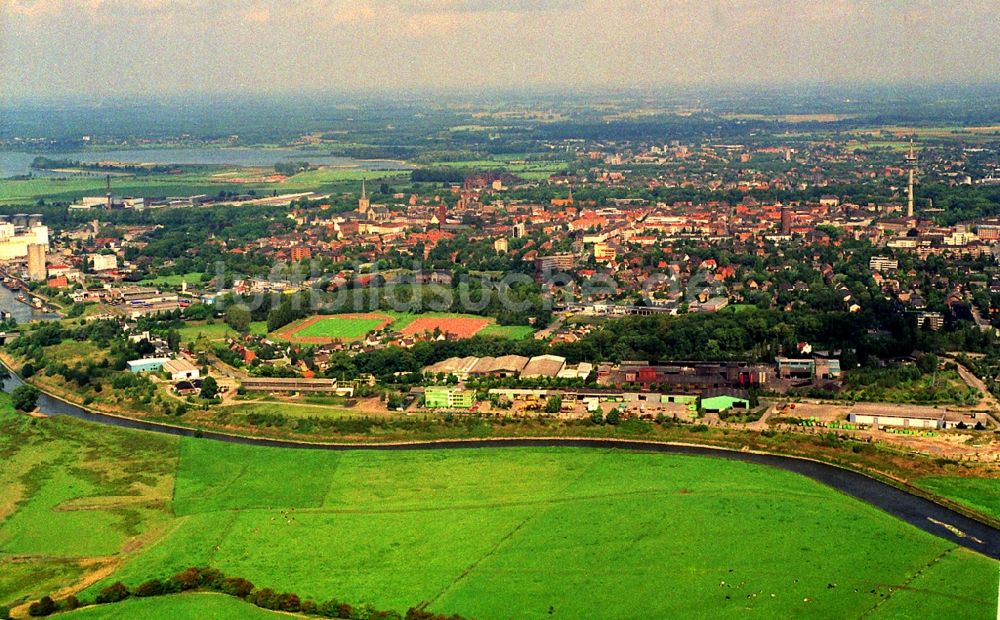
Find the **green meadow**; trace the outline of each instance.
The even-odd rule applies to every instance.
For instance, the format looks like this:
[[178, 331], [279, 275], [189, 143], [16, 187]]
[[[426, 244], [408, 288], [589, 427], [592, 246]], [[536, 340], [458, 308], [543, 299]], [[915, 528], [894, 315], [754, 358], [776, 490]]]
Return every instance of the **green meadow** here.
[[917, 486], [991, 516], [1000, 519], [1000, 478], [969, 478], [947, 477], [928, 477], [916, 481]]
[[[274, 191], [281, 193], [344, 190], [346, 184], [355, 184], [365, 177], [370, 183], [384, 181], [409, 184], [409, 172], [397, 170], [371, 171], [328, 167], [300, 173], [277, 183], [265, 183], [261, 182], [239, 183], [233, 181], [232, 177], [254, 177], [268, 173], [268, 169], [231, 169], [220, 171], [211, 169], [174, 174], [157, 174], [145, 176], [125, 176], [112, 178], [112, 190], [117, 195], [141, 197], [185, 196], [199, 194], [217, 195], [221, 191], [243, 193], [253, 190], [262, 195], [269, 195]], [[0, 204], [34, 203], [39, 200], [50, 201], [74, 201], [84, 196], [102, 195], [106, 192], [104, 175], [91, 176], [35, 177], [28, 179], [0, 179]]]
[[[214, 567], [257, 584], [317, 600], [331, 599], [402, 611], [421, 603], [431, 611], [481, 618], [792, 617], [995, 618], [998, 563], [928, 534], [838, 492], [790, 472], [720, 459], [594, 449], [522, 448], [383, 452], [356, 450], [337, 452], [252, 447], [126, 431], [63, 418], [34, 420], [12, 413], [6, 397], [0, 397], [0, 484], [0, 605], [15, 605], [78, 583], [79, 598], [89, 602], [100, 588], [118, 579], [131, 586], [196, 565]], [[71, 613], [71, 618], [166, 617], [263, 617], [267, 614], [218, 595], [185, 595], [138, 600]]]
[[[211, 341], [218, 340], [224, 340], [230, 337], [235, 337], [240, 334], [223, 322], [219, 321], [209, 324], [203, 321], [198, 322], [187, 322], [184, 327], [178, 330], [181, 338], [181, 342], [186, 343], [203, 339]], [[249, 329], [251, 334], [264, 336], [267, 332], [265, 321], [255, 321], [250, 324]]]
[[274, 620], [280, 618], [287, 618], [290, 614], [265, 610], [235, 598], [213, 593], [196, 593], [150, 598], [130, 599], [117, 604], [91, 607], [79, 609], [61, 616], [69, 620], [107, 620], [127, 618], [148, 618], [218, 620]]

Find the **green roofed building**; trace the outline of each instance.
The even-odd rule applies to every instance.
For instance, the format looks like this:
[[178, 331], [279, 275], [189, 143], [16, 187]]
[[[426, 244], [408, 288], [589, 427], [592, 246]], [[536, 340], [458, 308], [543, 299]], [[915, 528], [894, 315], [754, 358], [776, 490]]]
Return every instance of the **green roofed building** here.
[[424, 395], [426, 408], [468, 409], [475, 405], [475, 392], [453, 387], [434, 386], [436, 387], [426, 387]]
[[707, 412], [720, 412], [732, 409], [749, 409], [750, 403], [748, 399], [729, 394], [719, 394], [717, 395], [703, 397], [701, 401], [701, 408]]

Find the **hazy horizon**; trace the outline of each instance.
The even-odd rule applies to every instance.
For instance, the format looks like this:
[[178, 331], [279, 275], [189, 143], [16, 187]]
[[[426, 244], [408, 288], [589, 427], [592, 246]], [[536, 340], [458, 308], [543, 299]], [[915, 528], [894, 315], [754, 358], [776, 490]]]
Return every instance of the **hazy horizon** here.
[[7, 0], [0, 4], [0, 90], [5, 98], [127, 96], [213, 92], [250, 92], [261, 95], [301, 92], [391, 93], [398, 90], [416, 93], [493, 91], [654, 90], [659, 88], [787, 86], [800, 83], [870, 86], [933, 83], [994, 83], [1000, 80], [1000, 20], [995, 19], [995, 3], [978, 0], [957, 2], [842, 0], [831, 2], [755, 0], [572, 1], [562, 0], [434, 0], [393, 2], [386, 0], [309, 0], [291, 3], [267, 0]]

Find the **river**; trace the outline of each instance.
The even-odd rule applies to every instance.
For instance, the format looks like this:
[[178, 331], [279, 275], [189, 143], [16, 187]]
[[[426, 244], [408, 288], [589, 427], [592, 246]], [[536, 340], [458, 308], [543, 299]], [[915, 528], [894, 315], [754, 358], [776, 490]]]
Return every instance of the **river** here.
[[248, 147], [203, 147], [199, 148], [164, 148], [74, 151], [70, 152], [41, 152], [0, 151], [0, 178], [29, 174], [66, 176], [66, 173], [56, 173], [31, 169], [30, 165], [35, 157], [41, 155], [54, 159], [63, 159], [85, 162], [113, 161], [130, 163], [169, 164], [208, 164], [250, 167], [270, 167], [279, 162], [294, 161], [306, 161], [310, 163], [364, 170], [380, 170], [407, 169], [404, 165], [398, 162], [383, 160], [359, 160], [347, 157], [331, 156], [327, 150], [305, 149]]
[[8, 312], [12, 315], [18, 324], [25, 324], [33, 320], [58, 319], [58, 315], [41, 311], [27, 304], [21, 302], [16, 299], [17, 294], [3, 286], [0, 286], [0, 310]]
[[[43, 393], [38, 400], [39, 410], [47, 415], [65, 415], [93, 422], [140, 430], [240, 444], [295, 449], [408, 451], [412, 450], [473, 449], [491, 449], [521, 447], [554, 447], [616, 449], [730, 459], [779, 468], [805, 476], [877, 508], [924, 531], [1000, 561], [1000, 531], [992, 527], [924, 498], [855, 472], [819, 462], [794, 457], [734, 451], [703, 446], [677, 445], [650, 442], [591, 439], [522, 439], [454, 440], [397, 444], [367, 444], [363, 445], [307, 443], [263, 438], [241, 437], [208, 431], [198, 431], [93, 412]], [[5, 382], [4, 389], [9, 391], [23, 382], [16, 376]]]

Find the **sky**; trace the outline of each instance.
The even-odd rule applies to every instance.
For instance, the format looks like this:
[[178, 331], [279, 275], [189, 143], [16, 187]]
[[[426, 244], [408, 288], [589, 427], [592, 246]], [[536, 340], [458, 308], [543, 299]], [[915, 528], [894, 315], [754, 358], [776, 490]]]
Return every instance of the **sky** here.
[[0, 93], [9, 97], [140, 95], [195, 92], [391, 92], [399, 90], [629, 89], [686, 86], [782, 85], [800, 83], [879, 84], [961, 82], [1000, 83], [1000, 24], [996, 0], [199, 0], [0, 0]]

